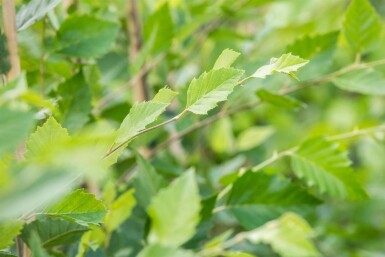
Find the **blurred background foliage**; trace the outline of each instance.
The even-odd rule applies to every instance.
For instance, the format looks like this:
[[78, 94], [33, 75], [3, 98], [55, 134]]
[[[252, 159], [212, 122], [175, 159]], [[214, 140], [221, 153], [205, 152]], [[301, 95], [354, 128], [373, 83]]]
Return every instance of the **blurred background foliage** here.
[[[315, 136], [341, 134], [359, 128], [381, 125], [385, 117], [384, 87], [384, 66], [376, 66], [378, 91], [354, 92], [336, 87], [337, 82], [330, 81], [296, 91], [291, 96], [301, 102], [293, 108], [266, 103], [238, 112], [196, 129], [172, 142], [166, 141], [169, 137], [176, 137], [208, 117], [189, 114], [176, 122], [140, 136], [123, 151], [114, 166], [100, 165], [99, 159], [108, 149], [112, 137], [134, 103], [143, 100], [136, 98], [133, 89], [138, 82], [137, 77], [144, 80], [151, 99], [165, 84], [179, 93], [176, 100], [159, 119], [158, 123], [173, 117], [183, 109], [189, 82], [203, 72], [210, 70], [222, 51], [229, 48], [241, 53], [234, 66], [246, 71], [247, 76], [273, 58], [289, 52], [311, 61], [296, 74], [301, 81], [314, 81], [357, 61], [357, 52], [342, 31], [349, 0], [275, 0], [217, 0], [145, 0], [137, 1], [139, 26], [142, 36], [139, 49], [133, 58], [130, 46], [134, 36], [129, 29], [131, 17], [128, 12], [128, 0], [75, 0], [61, 2], [37, 21], [24, 29], [29, 14], [20, 17], [18, 36], [22, 72], [16, 79], [7, 81], [5, 75], [9, 68], [6, 58], [5, 38], [0, 37], [1, 63], [0, 70], [3, 75], [3, 84], [0, 88], [0, 219], [21, 216], [25, 218], [46, 203], [60, 198], [69, 188], [84, 187], [106, 201], [132, 187], [132, 174], [137, 168], [137, 148], [150, 160], [157, 173], [169, 182], [191, 167], [195, 168], [201, 196], [206, 205], [214, 204], [212, 198], [232, 180], [231, 175], [243, 167], [252, 167], [271, 157], [274, 152], [287, 149]], [[385, 237], [384, 160], [385, 148], [381, 132], [341, 141], [341, 149], [347, 149], [357, 176], [370, 196], [366, 200], [352, 201], [323, 197], [323, 203], [298, 212], [313, 227], [315, 245], [322, 256], [371, 257], [384, 256], [385, 248], [382, 241]], [[96, 251], [87, 251], [86, 256], [136, 256], [141, 249], [149, 228], [149, 220], [142, 208], [136, 207], [131, 216], [108, 236]], [[208, 113], [210, 118], [221, 111], [257, 101], [260, 88], [277, 93], [300, 83], [286, 75], [278, 74], [267, 78], [249, 80], [241, 87], [237, 87], [226, 103]], [[206, 220], [202, 219], [195, 237], [183, 246], [188, 249], [197, 249], [210, 239], [229, 229], [236, 233], [252, 228], [234, 218], [229, 211], [219, 211]], [[28, 136], [51, 115], [68, 131], [73, 140], [68, 141], [66, 132], [60, 133], [53, 138], [47, 139], [50, 143], [23, 158], [24, 143]], [[360, 62], [365, 63], [385, 59], [383, 23], [372, 39], [360, 52]], [[233, 248], [259, 256], [276, 256], [268, 245], [244, 242]], [[266, 174], [279, 174], [290, 172], [289, 160], [283, 159], [265, 168]], [[76, 256], [78, 245], [74, 239], [59, 250], [65, 253], [51, 252], [52, 256]], [[371, 0], [371, 4], [383, 21], [385, 14], [384, 0]], [[15, 1], [18, 12], [29, 1]]]

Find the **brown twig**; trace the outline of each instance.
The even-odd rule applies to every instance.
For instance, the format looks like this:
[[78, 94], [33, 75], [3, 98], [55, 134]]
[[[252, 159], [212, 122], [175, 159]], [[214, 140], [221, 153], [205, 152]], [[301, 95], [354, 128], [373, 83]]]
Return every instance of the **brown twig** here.
[[9, 57], [11, 68], [7, 75], [9, 80], [11, 80], [19, 76], [20, 72], [20, 61], [18, 53], [17, 28], [16, 30], [16, 16], [15, 9], [14, 0], [2, 0], [2, 5], [4, 30], [7, 42], [7, 46], [9, 51]]

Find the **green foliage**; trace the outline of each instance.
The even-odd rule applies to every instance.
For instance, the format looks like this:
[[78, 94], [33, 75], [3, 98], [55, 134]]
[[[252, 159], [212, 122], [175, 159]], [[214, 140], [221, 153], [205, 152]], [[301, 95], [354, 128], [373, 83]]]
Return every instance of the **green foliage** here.
[[167, 257], [302, 257], [323, 256], [356, 257], [381, 256], [385, 248], [380, 239], [385, 237], [383, 192], [384, 184], [384, 94], [385, 58], [383, 24], [385, 10], [380, 0], [286, 1], [208, 1], [163, 0], [159, 1], [76, 1], [33, 0], [16, 2], [17, 20], [5, 20], [4, 28], [17, 23], [17, 45], [22, 71], [12, 80], [7, 74], [10, 69], [8, 49], [14, 49], [0, 32], [0, 256], [22, 256], [18, 249], [25, 245], [25, 256], [80, 257]]
[[117, 23], [101, 19], [88, 15], [83, 15], [71, 16], [62, 23], [58, 32], [57, 33], [58, 52], [75, 57], [98, 57], [106, 53], [114, 44], [119, 28]]
[[283, 54], [281, 57], [277, 58], [273, 58], [270, 60], [270, 64], [268, 65], [263, 66], [256, 71], [252, 76], [252, 77], [259, 78], [267, 78], [265, 77], [271, 75], [274, 73], [283, 73], [288, 74], [296, 78], [294, 72], [298, 71], [301, 67], [305, 66], [309, 61], [301, 58], [290, 53], [286, 54]]
[[330, 195], [330, 196], [342, 198], [353, 198], [353, 199], [365, 197], [366, 194], [357, 181], [349, 166], [350, 166], [350, 161], [347, 157], [347, 153], [339, 150], [337, 144], [333, 144], [322, 138], [315, 138], [307, 141], [300, 145], [299, 149], [292, 156], [292, 167], [295, 174], [298, 178], [305, 180], [308, 186], [314, 186], [321, 194], [325, 193]]
[[24, 222], [19, 220], [8, 220], [8, 221], [0, 223], [0, 232], [1, 230], [0, 239], [0, 249], [4, 249], [14, 244], [13, 240], [20, 232], [24, 224]]
[[67, 196], [59, 202], [53, 206], [44, 211], [43, 213], [51, 216], [64, 218], [69, 220], [74, 221], [82, 225], [89, 224], [87, 223], [96, 224], [101, 223], [106, 213], [105, 207], [101, 201], [96, 199], [94, 194], [86, 193], [83, 189], [79, 189], [74, 191]]
[[187, 110], [193, 113], [202, 115], [207, 114], [208, 111], [216, 107], [219, 102], [226, 100], [229, 94], [233, 91], [234, 87], [238, 85], [238, 81], [242, 75], [244, 71], [231, 68], [223, 68], [219, 69], [214, 69], [207, 73], [203, 73], [198, 79], [193, 79], [188, 88], [187, 95], [187, 99], [186, 110]]
[[344, 21], [343, 26], [343, 32], [345, 36], [349, 43], [356, 52], [361, 52], [367, 48], [378, 36], [381, 33], [383, 25], [381, 23], [381, 18], [380, 18], [371, 4], [368, 0], [353, 0], [347, 10]]
[[184, 243], [194, 235], [196, 226], [200, 219], [199, 214], [201, 209], [198, 188], [195, 178], [195, 173], [190, 171], [177, 179], [173, 184], [159, 191], [157, 195], [153, 198], [148, 208], [148, 212], [152, 221], [151, 228], [148, 239], [151, 243], [177, 247]]

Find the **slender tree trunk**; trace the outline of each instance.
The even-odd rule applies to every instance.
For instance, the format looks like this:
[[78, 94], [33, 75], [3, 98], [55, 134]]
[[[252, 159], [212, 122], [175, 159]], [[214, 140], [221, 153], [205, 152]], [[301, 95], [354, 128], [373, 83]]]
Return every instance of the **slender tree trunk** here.
[[[128, 30], [130, 39], [129, 52], [129, 59], [131, 64], [135, 62], [140, 51], [142, 47], [142, 37], [140, 19], [138, 7], [138, 0], [128, 0]], [[147, 74], [145, 73], [139, 76], [133, 81], [134, 87], [134, 102], [139, 102], [143, 101], [148, 100], [149, 96], [146, 80]]]
[[11, 68], [7, 75], [8, 79], [13, 79], [17, 77], [20, 73], [20, 62], [18, 52], [17, 30], [16, 29], [16, 16], [15, 9], [14, 0], [2, 0], [3, 8], [3, 20], [4, 30], [7, 42], [7, 46], [9, 51]]

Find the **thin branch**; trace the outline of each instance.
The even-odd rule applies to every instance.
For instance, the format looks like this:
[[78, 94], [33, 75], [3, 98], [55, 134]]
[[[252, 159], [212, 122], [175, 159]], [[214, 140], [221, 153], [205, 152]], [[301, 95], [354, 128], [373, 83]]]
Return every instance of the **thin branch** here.
[[6, 37], [8, 50], [9, 50], [9, 57], [11, 68], [7, 76], [8, 76], [9, 81], [19, 76], [20, 72], [20, 61], [18, 53], [17, 28], [16, 30], [16, 16], [15, 9], [14, 0], [2, 0], [3, 5], [2, 8], [3, 13], [3, 17], [4, 31]]
[[[258, 100], [257, 101], [243, 105], [237, 108], [231, 109], [224, 112], [221, 111], [216, 114], [212, 116], [202, 120], [177, 134], [170, 137], [165, 141], [157, 146], [152, 152], [151, 155], [155, 155], [157, 151], [164, 148], [173, 142], [182, 138], [200, 128], [207, 126], [220, 119], [224, 117], [233, 115], [242, 111], [253, 108], [258, 105], [262, 103], [262, 101]], [[353, 64], [331, 73], [321, 78], [310, 81], [306, 81], [299, 84], [297, 87], [287, 88], [279, 93], [281, 95], [285, 95], [293, 93], [301, 90], [308, 87], [319, 85], [332, 81], [335, 78], [350, 72], [363, 69], [370, 68], [382, 65], [385, 65], [385, 59], [375, 61], [366, 63], [355, 64], [357, 63]], [[239, 82], [243, 82], [249, 79], [251, 77], [247, 77]]]

